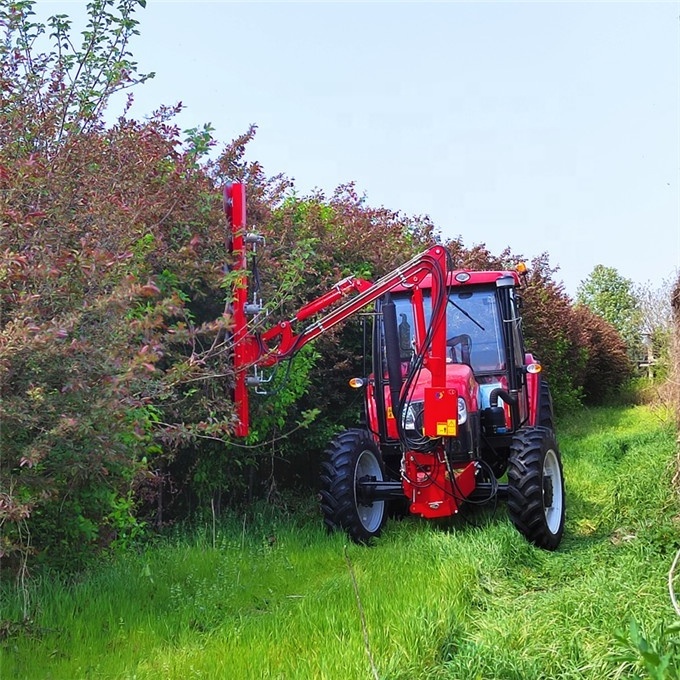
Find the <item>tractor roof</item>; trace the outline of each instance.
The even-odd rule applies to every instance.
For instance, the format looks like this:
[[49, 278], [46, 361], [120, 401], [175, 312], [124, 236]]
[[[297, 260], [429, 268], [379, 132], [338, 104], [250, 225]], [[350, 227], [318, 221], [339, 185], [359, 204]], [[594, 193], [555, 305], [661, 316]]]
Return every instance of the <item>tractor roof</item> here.
[[[507, 270], [487, 271], [483, 271], [463, 269], [449, 271], [447, 285], [455, 287], [464, 287], [474, 285], [494, 284], [500, 279], [511, 277], [514, 281], [515, 285], [520, 286], [520, 277], [517, 271]], [[424, 289], [431, 288], [431, 274], [427, 274], [423, 279], [420, 287]], [[411, 290], [411, 287], [403, 286], [400, 285], [395, 287], [395, 292]]]

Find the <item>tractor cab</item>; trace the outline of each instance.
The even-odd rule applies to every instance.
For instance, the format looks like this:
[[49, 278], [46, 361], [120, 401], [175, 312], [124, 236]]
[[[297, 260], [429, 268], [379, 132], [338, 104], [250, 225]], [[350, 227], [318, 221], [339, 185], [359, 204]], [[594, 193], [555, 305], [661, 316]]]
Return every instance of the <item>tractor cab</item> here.
[[[489, 458], [496, 473], [504, 473], [510, 436], [524, 424], [536, 420], [540, 387], [540, 366], [524, 348], [516, 289], [520, 284], [518, 273], [507, 271], [482, 272], [454, 271], [449, 273], [446, 294], [446, 388], [455, 390], [457, 395], [457, 414], [456, 441], [449, 443], [449, 449], [457, 449], [458, 457]], [[374, 391], [368, 390], [368, 410], [368, 421], [385, 446], [423, 430], [424, 396], [431, 377], [426, 366], [418, 365], [418, 350], [431, 323], [432, 302], [426, 279], [418, 289], [401, 288], [391, 293], [389, 301], [380, 300], [377, 305], [377, 317], [384, 322], [375, 326], [373, 345], [374, 365], [383, 367], [373, 374]], [[392, 403], [397, 392], [389, 387], [388, 355], [395, 352], [386, 339], [385, 326], [389, 324], [387, 312], [390, 304], [394, 305], [397, 323], [398, 351], [402, 383], [399, 405]], [[412, 372], [408, 392], [403, 394], [403, 386]], [[397, 421], [396, 411], [401, 412], [401, 421]]]

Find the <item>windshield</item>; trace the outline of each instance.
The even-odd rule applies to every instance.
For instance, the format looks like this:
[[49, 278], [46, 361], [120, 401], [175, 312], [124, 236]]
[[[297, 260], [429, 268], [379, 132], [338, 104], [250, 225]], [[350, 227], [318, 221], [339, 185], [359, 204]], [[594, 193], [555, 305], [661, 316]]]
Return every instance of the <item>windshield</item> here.
[[[469, 363], [475, 372], [498, 372], [504, 370], [505, 362], [499, 312], [494, 288], [465, 288], [453, 290], [450, 294], [447, 309], [447, 343], [450, 362]], [[409, 294], [392, 296], [396, 306], [400, 346], [402, 358], [406, 358], [413, 346], [415, 331], [412, 308]], [[427, 296], [424, 301], [426, 321], [429, 325], [431, 311], [431, 300]]]

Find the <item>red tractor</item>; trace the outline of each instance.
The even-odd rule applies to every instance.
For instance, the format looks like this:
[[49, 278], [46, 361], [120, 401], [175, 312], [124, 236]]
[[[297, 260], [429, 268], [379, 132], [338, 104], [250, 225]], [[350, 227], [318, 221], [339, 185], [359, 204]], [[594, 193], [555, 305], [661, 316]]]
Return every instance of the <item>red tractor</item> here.
[[234, 398], [239, 419], [235, 434], [244, 437], [249, 431], [248, 405], [249, 387], [262, 392], [263, 369], [293, 357], [303, 346], [345, 319], [373, 304], [371, 344], [372, 368], [370, 375], [350, 380], [350, 385], [364, 390], [364, 416], [361, 426], [337, 434], [326, 449], [321, 467], [321, 505], [326, 526], [343, 530], [356, 542], [367, 542], [382, 531], [389, 503], [399, 499], [413, 514], [432, 519], [454, 516], [465, 503], [482, 503], [504, 497], [512, 523], [531, 543], [551, 551], [558, 547], [564, 530], [565, 496], [561, 459], [555, 436], [551, 395], [539, 363], [525, 350], [519, 306], [520, 273], [516, 271], [473, 271], [452, 269], [447, 249], [437, 244], [373, 283], [352, 276], [341, 281], [328, 292], [300, 309], [293, 319], [281, 321], [262, 333], [262, 307], [256, 292], [249, 290], [248, 254], [263, 238], [246, 232], [245, 187], [237, 182], [225, 187], [225, 209], [231, 230], [230, 247], [240, 279], [233, 292], [233, 334], [235, 379]]

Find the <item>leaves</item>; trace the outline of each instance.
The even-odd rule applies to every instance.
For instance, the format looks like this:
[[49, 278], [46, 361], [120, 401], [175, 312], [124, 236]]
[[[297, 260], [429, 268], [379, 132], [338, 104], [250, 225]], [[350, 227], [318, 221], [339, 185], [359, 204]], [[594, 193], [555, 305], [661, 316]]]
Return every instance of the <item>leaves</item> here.
[[630, 618], [627, 632], [620, 631], [614, 636], [618, 644], [618, 649], [612, 651], [611, 656], [620, 661], [633, 670], [644, 674], [644, 676], [636, 672], [633, 677], [647, 677], [653, 680], [677, 680], [680, 676], [680, 669], [677, 664], [680, 657], [680, 621], [669, 624], [662, 622], [657, 623], [651, 633], [647, 633], [640, 625], [635, 618]]
[[0, 80], [4, 84], [2, 99], [3, 113], [0, 130], [0, 140], [19, 158], [31, 152], [41, 153], [51, 159], [64, 141], [71, 136], [87, 130], [102, 129], [101, 116], [113, 94], [145, 82], [155, 74], [138, 74], [136, 62], [132, 60], [129, 45], [131, 38], [139, 33], [134, 15], [139, 0], [122, 0], [115, 5], [111, 0], [93, 0], [88, 3], [88, 22], [80, 46], [76, 46], [71, 37], [71, 22], [65, 14], [53, 15], [48, 21], [53, 48], [50, 52], [37, 52], [38, 39], [46, 33], [46, 26], [33, 21], [33, 1], [15, 2], [3, 0], [0, 7], [4, 35], [0, 48]]

